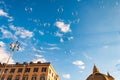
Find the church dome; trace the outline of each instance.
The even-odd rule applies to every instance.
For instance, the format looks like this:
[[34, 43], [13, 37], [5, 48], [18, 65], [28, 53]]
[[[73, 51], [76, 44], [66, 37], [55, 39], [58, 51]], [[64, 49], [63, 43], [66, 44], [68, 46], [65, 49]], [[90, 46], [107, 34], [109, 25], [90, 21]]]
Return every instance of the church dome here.
[[108, 75], [103, 74], [99, 72], [98, 68], [94, 65], [93, 69], [93, 73], [85, 80], [114, 80], [114, 79], [108, 72]]
[[96, 74], [92, 74], [85, 80], [109, 80], [106, 75], [105, 75], [101, 73], [94, 73]]

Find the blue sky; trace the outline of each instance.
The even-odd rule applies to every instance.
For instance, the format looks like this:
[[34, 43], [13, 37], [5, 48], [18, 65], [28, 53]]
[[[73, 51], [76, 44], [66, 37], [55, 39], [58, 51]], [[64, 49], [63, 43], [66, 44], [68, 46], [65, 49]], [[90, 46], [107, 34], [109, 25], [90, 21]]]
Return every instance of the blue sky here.
[[32, 61], [34, 62], [38, 61], [45, 62], [51, 62], [57, 72], [62, 80], [85, 80], [92, 72], [92, 68], [95, 63], [98, 68], [99, 68], [101, 72], [106, 74], [108, 72], [118, 80], [120, 79], [119, 75], [120, 73], [120, 0], [63, 0], [9, 0], [0, 0], [0, 60], [2, 63], [6, 61], [8, 57], [11, 52], [9, 48], [9, 44], [12, 42], [19, 41], [21, 46], [20, 50], [19, 51], [15, 51], [13, 56], [10, 60], [9, 63], [21, 62], [22, 64], [24, 61], [28, 62]]

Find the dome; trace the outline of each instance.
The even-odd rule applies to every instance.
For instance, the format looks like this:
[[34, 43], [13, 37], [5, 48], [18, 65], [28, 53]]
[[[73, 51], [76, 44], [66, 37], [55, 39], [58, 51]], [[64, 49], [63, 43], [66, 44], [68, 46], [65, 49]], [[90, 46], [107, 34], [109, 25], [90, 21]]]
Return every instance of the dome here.
[[92, 74], [85, 80], [109, 80], [106, 75], [105, 75], [101, 73], [94, 73], [96, 74]]
[[86, 80], [114, 80], [114, 79], [108, 72], [108, 75], [103, 74], [99, 72], [98, 68], [94, 65], [93, 69], [93, 73], [91, 75], [90, 74]]

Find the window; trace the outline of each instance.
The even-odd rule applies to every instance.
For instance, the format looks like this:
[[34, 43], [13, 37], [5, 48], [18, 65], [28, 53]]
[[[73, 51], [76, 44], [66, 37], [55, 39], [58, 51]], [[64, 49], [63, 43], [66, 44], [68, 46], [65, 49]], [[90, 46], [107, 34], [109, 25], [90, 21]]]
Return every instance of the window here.
[[43, 67], [42, 70], [42, 72], [46, 72], [46, 67]]
[[52, 72], [52, 76], [53, 78], [53, 74]]
[[7, 80], [12, 80], [12, 76], [8, 76]]
[[15, 69], [16, 68], [12, 68], [10, 72], [10, 73], [14, 73]]
[[30, 72], [30, 68], [26, 68], [25, 72]]
[[54, 76], [54, 80], [57, 80], [57, 77]]
[[34, 72], [38, 72], [38, 68], [34, 68]]
[[24, 76], [23, 79], [24, 80], [28, 80], [28, 76]]
[[36, 80], [36, 76], [33, 76], [31, 80]]
[[40, 80], [45, 80], [45, 78], [46, 77], [42, 76], [41, 75]]
[[51, 74], [51, 70], [49, 70], [49, 74]]
[[8, 69], [6, 69], [5, 68], [4, 73], [7, 73]]
[[15, 79], [16, 80], [20, 80], [20, 76], [16, 76]]
[[22, 72], [22, 70], [24, 69], [20, 68], [18, 69], [18, 73], [21, 72]]

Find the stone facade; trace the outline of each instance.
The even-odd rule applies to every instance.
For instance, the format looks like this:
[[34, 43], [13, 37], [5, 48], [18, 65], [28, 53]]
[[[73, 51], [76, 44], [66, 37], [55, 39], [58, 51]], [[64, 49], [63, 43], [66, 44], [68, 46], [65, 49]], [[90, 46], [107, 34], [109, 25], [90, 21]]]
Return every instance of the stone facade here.
[[0, 80], [60, 80], [59, 76], [58, 75], [55, 70], [51, 64], [52, 63], [47, 62], [49, 63], [43, 63], [39, 62], [35, 63], [31, 62], [29, 63], [25, 62], [22, 64], [18, 63], [14, 64], [4, 64], [6, 63], [0, 64], [0, 78], [1, 78]]

